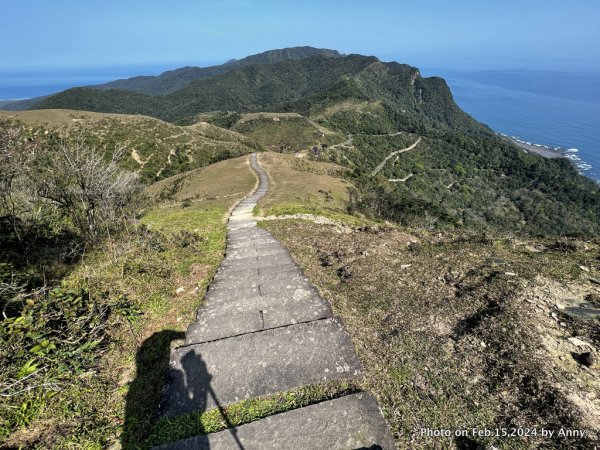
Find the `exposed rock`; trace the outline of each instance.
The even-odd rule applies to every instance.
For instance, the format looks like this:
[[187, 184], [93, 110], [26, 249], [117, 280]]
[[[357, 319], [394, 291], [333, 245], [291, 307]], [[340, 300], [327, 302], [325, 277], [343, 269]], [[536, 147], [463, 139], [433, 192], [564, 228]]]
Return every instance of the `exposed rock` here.
[[569, 340], [568, 341], [574, 345], [580, 347], [590, 347], [592, 346], [588, 343], [576, 337], [571, 337], [567, 339]]
[[445, 281], [449, 284], [458, 282], [461, 280], [461, 276], [460, 272], [456, 271], [449, 270], [444, 276]]
[[408, 249], [412, 251], [416, 251], [420, 250], [421, 246], [421, 244], [417, 242], [413, 241], [408, 241], [407, 244]]
[[319, 255], [319, 259], [322, 267], [329, 267], [333, 265], [338, 261], [341, 259], [340, 256], [336, 250], [335, 252], [331, 253], [322, 253]]

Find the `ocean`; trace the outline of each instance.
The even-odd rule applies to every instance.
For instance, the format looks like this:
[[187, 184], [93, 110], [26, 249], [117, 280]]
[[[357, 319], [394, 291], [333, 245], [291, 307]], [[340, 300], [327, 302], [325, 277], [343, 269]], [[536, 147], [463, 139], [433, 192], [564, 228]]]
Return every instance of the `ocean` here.
[[527, 71], [451, 71], [436, 69], [429, 69], [423, 72], [424, 76], [442, 76], [448, 82], [456, 102], [465, 111], [497, 132], [513, 137], [525, 143], [541, 145], [557, 150], [572, 161], [580, 173], [600, 182], [600, 73], [590, 73]]
[[86, 86], [101, 84], [118, 79], [131, 77], [139, 75], [157, 75], [166, 70], [170, 70], [174, 67], [167, 64], [157, 65], [115, 66], [97, 67], [87, 67], [68, 69], [42, 69], [36, 70], [30, 69], [18, 71], [0, 71], [0, 100], [11, 100], [22, 99], [53, 94], [73, 87]]

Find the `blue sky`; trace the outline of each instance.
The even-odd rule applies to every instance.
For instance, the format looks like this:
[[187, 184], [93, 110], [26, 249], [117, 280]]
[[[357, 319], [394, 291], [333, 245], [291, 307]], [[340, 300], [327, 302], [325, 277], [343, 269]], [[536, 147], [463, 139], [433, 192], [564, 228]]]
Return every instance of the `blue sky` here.
[[384, 60], [394, 60], [420, 67], [437, 67], [449, 69], [539, 69], [600, 71], [600, 1], [596, 0], [493, 0], [333, 1], [175, 0], [168, 1], [113, 0], [91, 1], [55, 0], [0, 0], [0, 73], [17, 75], [36, 71], [41, 74], [70, 68], [111, 67], [109, 75], [120, 65], [124, 73], [134, 67], [141, 73], [188, 65], [208, 65], [274, 48], [300, 45], [333, 48], [341, 51], [375, 55]]

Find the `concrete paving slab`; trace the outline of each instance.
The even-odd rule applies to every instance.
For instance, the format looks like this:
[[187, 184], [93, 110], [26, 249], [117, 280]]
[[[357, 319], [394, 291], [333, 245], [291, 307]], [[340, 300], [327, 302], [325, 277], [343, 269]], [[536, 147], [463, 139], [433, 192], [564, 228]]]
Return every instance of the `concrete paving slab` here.
[[251, 313], [238, 314], [227, 316], [211, 317], [210, 320], [202, 320], [194, 322], [188, 326], [186, 333], [186, 345], [197, 343], [201, 343], [219, 339], [231, 337], [262, 330], [264, 326], [263, 314], [259, 310]]
[[303, 281], [309, 282], [308, 278], [305, 277], [301, 269], [296, 267], [283, 271], [259, 275], [257, 276], [255, 272], [251, 272], [250, 275], [246, 275], [236, 274], [236, 276], [232, 278], [223, 278], [225, 277], [216, 278], [211, 282], [210, 289], [241, 289], [258, 285], [259, 284], [265, 284], [281, 280], [285, 280], [287, 285], [288, 284], [301, 287]]
[[[205, 296], [205, 301], [202, 308], [217, 303], [231, 301], [244, 298], [250, 298], [258, 296], [267, 296], [283, 298], [292, 297], [298, 295], [297, 291], [304, 292], [308, 292], [315, 296], [319, 296], [318, 292], [305, 276], [294, 270], [290, 271], [260, 276], [253, 275], [248, 277], [237, 277], [233, 280], [226, 279], [212, 282]], [[282, 275], [279, 279], [275, 278], [271, 280], [267, 277], [276, 277]]]
[[264, 311], [272, 309], [287, 308], [297, 309], [301, 312], [303, 307], [308, 314], [308, 317], [312, 317], [312, 310], [327, 308], [329, 311], [329, 304], [317, 295], [308, 290], [298, 289], [284, 296], [266, 296], [240, 297], [208, 302], [198, 310], [197, 316], [199, 320], [203, 318], [246, 313], [254, 311]]
[[287, 390], [309, 384], [359, 376], [363, 370], [351, 342], [338, 319], [327, 319], [318, 321], [293, 325], [195, 345], [180, 347], [172, 352], [167, 379], [160, 406], [160, 416], [172, 417], [187, 413], [204, 411], [218, 405], [222, 406], [248, 398]]
[[259, 283], [263, 283], [272, 282], [279, 280], [287, 280], [292, 279], [296, 277], [300, 277], [308, 281], [303, 272], [299, 267], [295, 267], [295, 268], [280, 272], [266, 273], [259, 274]]
[[255, 235], [255, 236], [240, 238], [242, 237], [229, 236], [227, 242], [229, 249], [248, 246], [250, 244], [254, 246], [270, 244], [276, 244], [277, 242], [272, 236], [260, 235]]
[[274, 238], [257, 237], [247, 240], [228, 240], [227, 247], [229, 250], [233, 250], [251, 247], [255, 247], [273, 245], [277, 243], [277, 242]]
[[265, 267], [277, 266], [282, 265], [289, 264], [297, 267], [295, 262], [289, 252], [270, 255], [258, 255], [258, 265], [259, 269]]
[[253, 287], [252, 285], [246, 286], [241, 286], [236, 289], [209, 289], [205, 296], [205, 300], [203, 307], [211, 304], [225, 301], [225, 302], [252, 297], [259, 296], [260, 294], [258, 282]]
[[222, 269], [230, 269], [239, 270], [245, 268], [250, 268], [258, 266], [258, 256], [254, 255], [256, 256], [251, 256], [243, 258], [237, 259], [230, 258], [226, 258], [222, 261], [221, 266]]
[[319, 297], [318, 290], [308, 281], [302, 277], [298, 277], [294, 278], [289, 278], [283, 281], [279, 280], [275, 282], [267, 282], [259, 284], [258, 289], [261, 296], [271, 296], [283, 298], [293, 295], [299, 291], [304, 292], [308, 292], [312, 295]]
[[249, 234], [251, 233], [240, 235], [239, 233], [236, 235], [232, 232], [227, 241], [228, 247], [234, 248], [246, 246], [251, 245], [255, 246], [260, 243], [267, 244], [274, 244], [278, 242], [271, 236], [262, 234]]
[[297, 302], [286, 302], [277, 307], [267, 306], [258, 306], [250, 304], [247, 308], [239, 308], [239, 311], [248, 310], [252, 312], [237, 312], [229, 315], [222, 315], [224, 311], [216, 310], [211, 315], [209, 310], [198, 314], [198, 320], [190, 325], [186, 333], [186, 345], [201, 343], [229, 337], [301, 323], [334, 317], [328, 304], [323, 304], [312, 301], [308, 305]]
[[198, 436], [160, 447], [159, 450], [206, 450], [210, 449], [229, 450], [267, 450], [272, 449], [301, 450], [310, 449], [351, 450], [365, 448], [391, 450], [396, 448], [393, 437], [384, 420], [374, 397], [368, 393], [357, 393], [267, 417], [263, 419], [213, 434]]
[[226, 252], [226, 258], [233, 259], [241, 259], [246, 257], [257, 256], [271, 256], [283, 254], [289, 255], [289, 251], [282, 246], [264, 246], [258, 247], [256, 245], [240, 249], [231, 249]]
[[297, 268], [296, 263], [290, 264], [284, 264], [269, 266], [261, 267], [257, 268], [259, 275], [264, 275], [282, 273], [286, 273], [293, 269]]
[[244, 277], [248, 278], [253, 277], [258, 277], [259, 273], [257, 268], [249, 268], [247, 269], [241, 269], [237, 270], [231, 269], [219, 269], [215, 275], [215, 280], [234, 280], [239, 279]]
[[238, 270], [255, 267], [259, 268], [264, 268], [276, 266], [289, 266], [289, 268], [293, 268], [297, 267], [294, 260], [288, 252], [265, 256], [261, 255], [255, 256], [248, 256], [244, 258], [235, 259], [233, 258], [225, 258], [221, 264], [221, 268]]

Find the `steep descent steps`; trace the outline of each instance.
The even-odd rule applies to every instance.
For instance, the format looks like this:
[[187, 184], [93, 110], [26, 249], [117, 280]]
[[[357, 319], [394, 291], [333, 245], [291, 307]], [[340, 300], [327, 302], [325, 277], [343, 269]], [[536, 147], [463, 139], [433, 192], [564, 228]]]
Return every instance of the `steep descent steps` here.
[[[197, 319], [187, 330], [185, 345], [173, 351], [159, 410], [162, 417], [173, 417], [194, 412], [201, 412], [256, 396], [272, 394], [315, 383], [358, 377], [362, 374], [362, 368], [350, 340], [339, 319], [334, 317], [331, 308], [301, 271], [287, 250], [270, 233], [257, 227], [252, 212], [258, 201], [268, 190], [268, 177], [252, 154], [251, 165], [260, 178], [259, 186], [254, 193], [240, 202], [232, 212], [228, 225], [226, 256], [206, 295], [204, 305], [198, 310]], [[225, 431], [160, 447], [165, 449], [196, 448], [240, 448], [239, 441], [229, 439], [227, 434], [248, 440], [242, 448], [311, 448], [325, 446], [338, 449], [378, 446], [393, 449], [393, 440], [374, 399], [370, 394], [361, 393], [282, 413]], [[298, 421], [308, 421], [318, 424], [312, 431]], [[297, 438], [301, 434], [307, 436], [304, 440]]]

